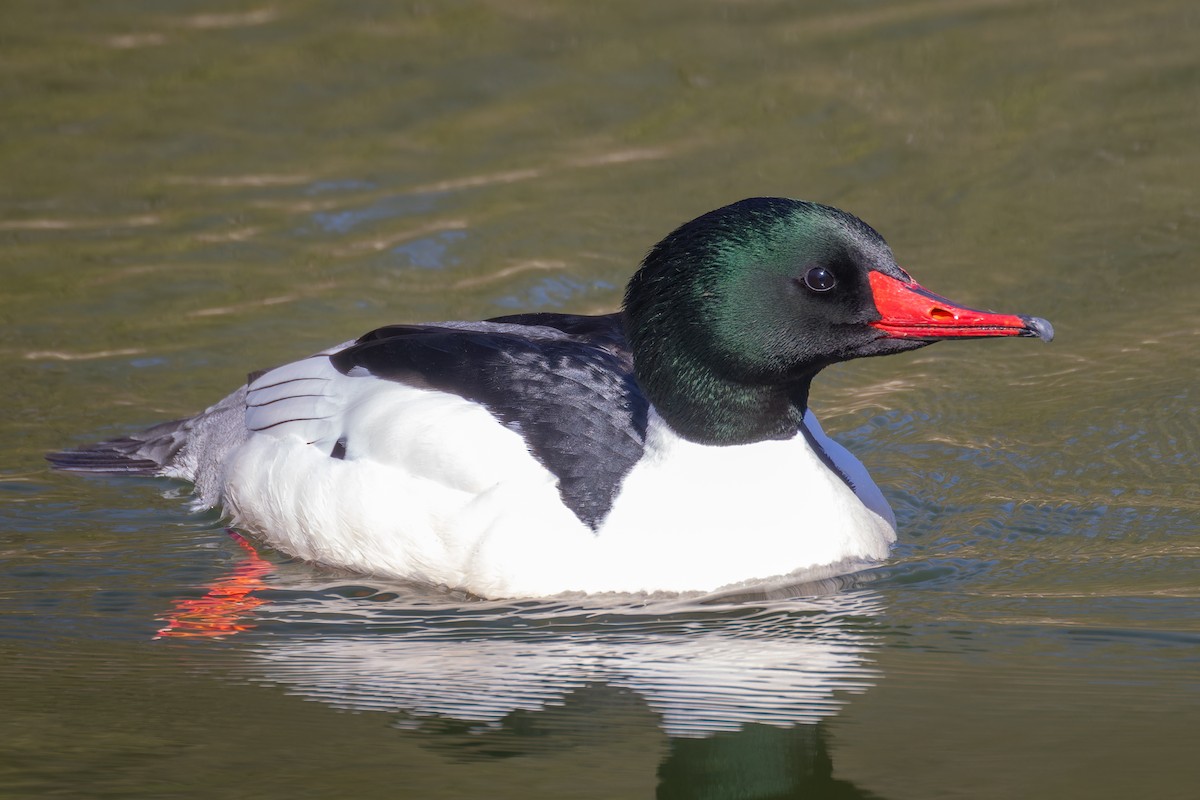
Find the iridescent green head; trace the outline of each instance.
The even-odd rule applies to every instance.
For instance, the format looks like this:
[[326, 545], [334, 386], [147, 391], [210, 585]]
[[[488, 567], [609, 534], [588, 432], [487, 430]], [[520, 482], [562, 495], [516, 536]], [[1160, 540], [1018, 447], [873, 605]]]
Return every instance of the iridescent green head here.
[[[963, 324], [960, 312], [971, 312], [922, 289], [895, 262], [890, 248], [877, 232], [858, 218], [830, 206], [782, 198], [752, 198], [712, 211], [676, 229], [650, 251], [629, 284], [623, 305], [626, 334], [633, 350], [637, 380], [661, 416], [682, 436], [708, 444], [731, 444], [794, 436], [805, 411], [810, 381], [821, 368], [847, 359], [912, 350], [943, 338], [1013, 335], [1044, 335], [1046, 328], [1030, 327], [1029, 318], [982, 316]], [[876, 294], [887, 291], [885, 314]]]

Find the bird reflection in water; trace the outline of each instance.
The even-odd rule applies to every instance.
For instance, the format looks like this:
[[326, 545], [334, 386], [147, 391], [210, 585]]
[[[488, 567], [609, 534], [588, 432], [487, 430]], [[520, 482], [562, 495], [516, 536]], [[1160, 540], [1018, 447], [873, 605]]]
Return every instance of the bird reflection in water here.
[[716, 598], [601, 600], [585, 597], [544, 601], [478, 601], [417, 590], [322, 583], [290, 573], [294, 565], [267, 562], [241, 535], [230, 532], [243, 554], [228, 576], [212, 584], [202, 598], [177, 599], [157, 637], [212, 638], [269, 628], [243, 641], [249, 680], [274, 684], [337, 708], [395, 714], [395, 726], [419, 737], [424, 745], [467, 761], [517, 755], [553, 757], [554, 752], [601, 741], [612, 731], [655, 725], [669, 740], [657, 769], [657, 797], [799, 798], [803, 797], [872, 798], [877, 796], [835, 776], [827, 726], [849, 696], [869, 690], [879, 675], [871, 663], [878, 637], [879, 596], [850, 579]]

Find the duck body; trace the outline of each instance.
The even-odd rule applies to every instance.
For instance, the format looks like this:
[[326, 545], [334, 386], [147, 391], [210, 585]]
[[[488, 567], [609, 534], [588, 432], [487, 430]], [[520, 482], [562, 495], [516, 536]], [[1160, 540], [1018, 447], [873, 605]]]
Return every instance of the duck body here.
[[[533, 396], [500, 411], [477, 399], [483, 392], [459, 385], [462, 394], [382, 377], [353, 362], [374, 361], [376, 370], [407, 368], [426, 337], [443, 337], [438, 328], [410, 329], [381, 354], [355, 351], [357, 344], [270, 371], [251, 383], [245, 396], [247, 439], [223, 460], [220, 497], [237, 526], [252, 531], [279, 549], [312, 561], [461, 588], [486, 596], [543, 596], [565, 591], [614, 592], [711, 590], [752, 578], [767, 578], [853, 560], [862, 563], [883, 558], [895, 536], [890, 510], [858, 461], [826, 439], [809, 412], [810, 434], [714, 448], [679, 437], [628, 382], [628, 396], [612, 389], [628, 378], [589, 342], [554, 335], [553, 327], [482, 324], [452, 333], [455, 340], [468, 330], [505, 356], [548, 341], [577, 354], [577, 360], [557, 354], [522, 387], [501, 384], [510, 399], [526, 388]], [[818, 456], [810, 441], [820, 442], [860, 479], [852, 486]], [[611, 382], [599, 382], [584, 368], [594, 361], [606, 364]], [[480, 383], [498, 376], [475, 373]]]
[[[913, 349], [943, 337], [1047, 334], [1044, 321], [961, 309], [911, 283], [876, 232], [836, 208], [761, 197], [720, 209], [683, 226], [652, 250], [630, 285], [622, 313], [598, 316], [523, 314], [483, 321], [389, 326], [296, 362], [252, 376], [247, 385], [198, 416], [154, 427], [140, 434], [49, 456], [64, 469], [163, 475], [194, 482], [199, 507], [223, 507], [235, 526], [296, 557], [344, 569], [445, 586], [488, 597], [546, 596], [567, 592], [707, 592], [778, 579], [801, 581], [851, 571], [884, 558], [896, 536], [894, 515], [862, 464], [823, 432], [806, 402], [812, 376], [827, 364], [853, 357]], [[880, 301], [896, 284], [904, 299]], [[961, 311], [956, 327], [947, 321], [947, 307]]]

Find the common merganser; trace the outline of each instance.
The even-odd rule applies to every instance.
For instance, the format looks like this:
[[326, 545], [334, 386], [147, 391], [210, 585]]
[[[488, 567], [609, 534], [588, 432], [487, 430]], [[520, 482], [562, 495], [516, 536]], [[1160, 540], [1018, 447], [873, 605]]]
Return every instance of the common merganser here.
[[819, 370], [838, 361], [914, 350], [938, 340], [1012, 336], [1051, 339], [1054, 331], [1044, 319], [967, 309], [920, 287], [897, 263], [882, 236], [855, 216], [825, 205], [783, 198], [751, 198], [717, 209], [681, 226], [652, 248], [628, 284], [622, 312], [596, 316], [528, 312], [481, 321], [391, 325], [299, 361], [250, 376], [248, 384], [197, 416], [161, 424], [141, 433], [47, 456], [58, 469], [172, 477], [194, 483], [197, 508], [222, 507], [234, 526], [295, 557], [343, 569], [449, 587], [486, 597], [534, 597], [570, 592], [707, 592], [772, 580], [808, 580], [849, 572], [885, 558], [896, 537], [894, 514], [861, 462], [825, 435], [808, 406], [810, 383]]

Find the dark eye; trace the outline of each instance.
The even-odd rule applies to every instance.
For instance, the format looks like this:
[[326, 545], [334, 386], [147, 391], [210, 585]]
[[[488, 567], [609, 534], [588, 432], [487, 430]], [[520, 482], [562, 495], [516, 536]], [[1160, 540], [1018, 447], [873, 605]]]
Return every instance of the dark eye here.
[[804, 285], [813, 292], [826, 292], [832, 289], [836, 286], [836, 279], [830, 271], [823, 267], [816, 266], [811, 268], [804, 274], [803, 279]]

